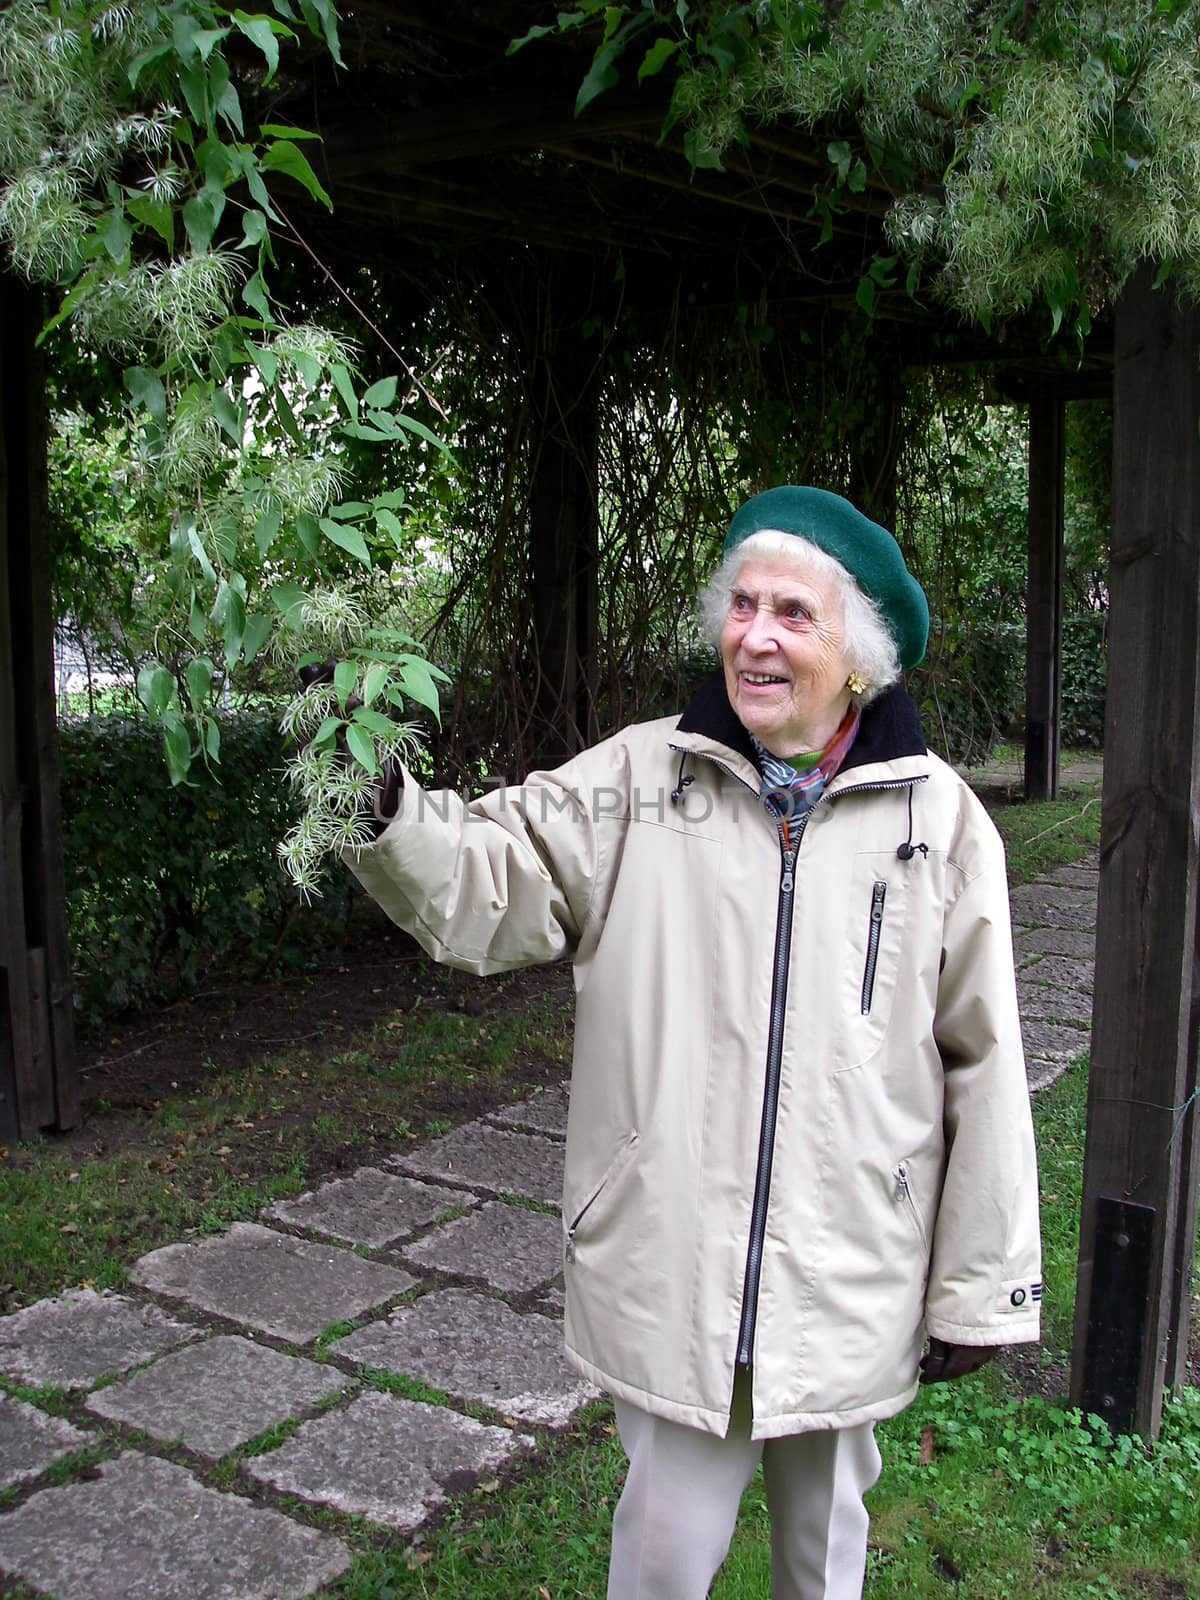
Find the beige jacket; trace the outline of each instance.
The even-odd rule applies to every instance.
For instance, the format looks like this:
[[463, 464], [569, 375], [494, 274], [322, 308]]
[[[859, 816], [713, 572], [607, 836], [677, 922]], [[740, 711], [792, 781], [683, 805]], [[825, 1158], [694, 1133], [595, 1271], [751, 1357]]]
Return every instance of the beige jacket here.
[[438, 960], [481, 974], [571, 956], [578, 996], [563, 1205], [567, 1355], [576, 1369], [613, 1393], [658, 1415], [723, 1435], [736, 1361], [751, 1357], [755, 1437], [856, 1424], [897, 1413], [913, 1398], [925, 1332], [957, 1344], [998, 1345], [1037, 1338], [1040, 1294], [1035, 1154], [1018, 1022], [1003, 847], [977, 800], [950, 768], [925, 750], [911, 702], [896, 688], [868, 708], [847, 762], [810, 815], [788, 879], [778, 826], [761, 805], [751, 747], [715, 675], [683, 715], [628, 728], [555, 770], [467, 804], [451, 793], [424, 794], [409, 780], [399, 817], [351, 865], [372, 896]]

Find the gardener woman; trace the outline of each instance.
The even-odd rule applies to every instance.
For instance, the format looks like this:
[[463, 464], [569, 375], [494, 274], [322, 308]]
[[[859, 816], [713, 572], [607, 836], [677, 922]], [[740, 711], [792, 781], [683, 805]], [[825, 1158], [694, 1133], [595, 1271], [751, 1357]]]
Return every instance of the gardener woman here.
[[482, 974], [570, 956], [579, 992], [563, 1198], [566, 1354], [573, 1367], [612, 1394], [630, 1469], [614, 1521], [609, 1600], [702, 1600], [730, 1542], [741, 1492], [761, 1459], [772, 1524], [773, 1594], [780, 1600], [845, 1600], [861, 1594], [868, 1531], [863, 1496], [881, 1467], [872, 1425], [909, 1404], [919, 1384], [973, 1371], [1005, 1344], [1037, 1338], [1040, 1291], [1034, 1148], [1019, 1031], [1002, 845], [971, 791], [925, 745], [914, 707], [896, 680], [926, 650], [928, 605], [891, 535], [833, 493], [785, 486], [755, 496], [737, 512], [701, 608], [723, 663], [681, 714], [625, 729], [559, 768], [471, 803], [421, 792], [406, 776], [395, 816], [352, 867], [386, 911], [440, 961]]

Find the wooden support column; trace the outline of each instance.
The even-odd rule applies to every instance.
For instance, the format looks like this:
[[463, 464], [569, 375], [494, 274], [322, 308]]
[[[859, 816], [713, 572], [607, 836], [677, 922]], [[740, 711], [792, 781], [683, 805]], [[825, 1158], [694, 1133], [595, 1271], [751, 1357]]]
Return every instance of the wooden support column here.
[[1065, 451], [1064, 403], [1052, 394], [1035, 396], [1029, 406], [1028, 519], [1025, 774], [1025, 799], [1044, 800], [1058, 797], [1061, 708], [1062, 599]]
[[530, 510], [530, 563], [537, 690], [535, 741], [538, 764], [561, 762], [597, 738], [594, 690], [597, 621], [599, 400], [602, 340], [584, 338], [583, 325], [592, 304], [588, 282], [580, 282], [579, 263], [571, 263], [568, 272], [551, 272], [535, 334], [531, 378], [534, 422]]
[[1159, 1429], [1164, 1386], [1181, 1378], [1186, 1358], [1190, 1277], [1195, 1241], [1197, 1165], [1197, 872], [1200, 867], [1200, 448], [1200, 314], [1153, 287], [1149, 268], [1124, 291], [1116, 316], [1114, 470], [1105, 763], [1091, 1070], [1072, 1381], [1073, 1400], [1122, 1429], [1153, 1437]]
[[74, 1127], [79, 1111], [69, 952], [67, 946], [57, 763], [50, 570], [45, 491], [44, 381], [33, 339], [41, 322], [40, 298], [16, 278], [0, 273], [0, 1139], [32, 1138], [44, 1130]]

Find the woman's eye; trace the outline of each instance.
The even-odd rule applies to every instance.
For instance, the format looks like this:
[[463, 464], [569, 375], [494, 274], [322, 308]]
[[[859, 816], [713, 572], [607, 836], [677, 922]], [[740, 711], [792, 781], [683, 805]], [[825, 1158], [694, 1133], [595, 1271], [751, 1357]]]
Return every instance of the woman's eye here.
[[736, 613], [743, 614], [747, 612], [751, 609], [751, 603], [748, 596], [739, 594], [735, 594], [732, 599], [731, 610]]
[[810, 619], [811, 614], [806, 607], [798, 604], [788, 607], [786, 614], [789, 620], [802, 621], [806, 621]]

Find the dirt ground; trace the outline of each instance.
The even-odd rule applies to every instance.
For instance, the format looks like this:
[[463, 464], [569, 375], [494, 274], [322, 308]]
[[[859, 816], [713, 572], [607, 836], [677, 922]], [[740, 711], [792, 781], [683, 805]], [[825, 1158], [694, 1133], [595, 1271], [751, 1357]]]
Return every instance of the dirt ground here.
[[[101, 1138], [107, 1152], [139, 1143], [145, 1118], [164, 1100], [209, 1076], [294, 1052], [324, 1057], [355, 1050], [377, 1025], [396, 1015], [422, 1008], [457, 1012], [483, 1019], [553, 996], [568, 1004], [573, 992], [570, 968], [565, 965], [481, 978], [440, 967], [426, 957], [413, 940], [368, 910], [357, 929], [353, 946], [334, 961], [306, 972], [263, 980], [227, 981], [148, 1014], [134, 1015], [80, 1035], [83, 1118], [79, 1127], [54, 1142], [84, 1157]], [[498, 1105], [503, 1096], [497, 1089], [483, 1086], [447, 1086], [425, 1097], [424, 1114], [457, 1122], [469, 1120]], [[329, 1110], [324, 1091], [315, 1083], [307, 1106], [298, 1083], [291, 1084], [288, 1118], [300, 1122]], [[523, 1081], [560, 1082], [563, 1068], [555, 1063], [527, 1058], [520, 1063]], [[372, 1152], [339, 1146], [330, 1166], [339, 1167]]]

